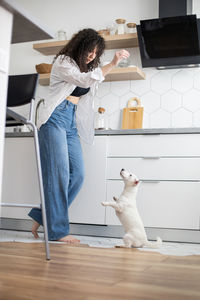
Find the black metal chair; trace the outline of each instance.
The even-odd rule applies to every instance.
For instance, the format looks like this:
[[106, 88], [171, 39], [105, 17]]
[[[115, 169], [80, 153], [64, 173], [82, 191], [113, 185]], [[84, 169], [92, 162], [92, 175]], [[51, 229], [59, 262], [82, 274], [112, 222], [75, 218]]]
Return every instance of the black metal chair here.
[[[8, 83], [7, 103], [6, 118], [6, 127], [22, 125], [28, 125], [32, 128], [34, 135], [34, 140], [36, 156], [37, 168], [39, 183], [41, 205], [31, 204], [27, 204], [5, 203], [1, 203], [2, 206], [13, 207], [20, 207], [41, 208], [43, 221], [46, 253], [46, 259], [49, 260], [50, 258], [48, 238], [48, 232], [44, 196], [42, 175], [40, 157], [38, 137], [38, 132], [36, 126], [33, 121], [33, 115], [35, 95], [37, 85], [38, 81], [38, 74], [27, 74], [25, 75], [15, 75], [9, 76]], [[29, 118], [24, 117], [10, 109], [10, 107], [15, 107], [24, 105], [26, 104], [30, 104]]]

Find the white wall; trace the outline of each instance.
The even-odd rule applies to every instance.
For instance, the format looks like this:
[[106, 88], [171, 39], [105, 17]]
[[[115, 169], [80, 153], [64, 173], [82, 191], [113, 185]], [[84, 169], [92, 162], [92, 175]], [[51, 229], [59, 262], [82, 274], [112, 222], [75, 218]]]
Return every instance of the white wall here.
[[200, 1], [198, 0], [193, 0], [192, 3], [192, 13], [196, 14], [199, 19], [200, 17]]
[[56, 31], [61, 28], [65, 29], [69, 38], [70, 38], [72, 34], [82, 28], [91, 27], [98, 30], [104, 28], [117, 18], [125, 18], [128, 22], [132, 21], [138, 23], [141, 18], [157, 17], [158, 13], [158, 0], [83, 0], [42, 0], [15, 0], [20, 4], [38, 18], [46, 25]]
[[[1, 201], [2, 178], [3, 164], [3, 155], [4, 143], [5, 121], [6, 102], [7, 94], [7, 84], [8, 72], [9, 56], [10, 44], [12, 25], [12, 14], [0, 6], [0, 29], [1, 27], [0, 34], [0, 203]], [[0, 207], [0, 216], [1, 214], [1, 205]]]
[[[122, 110], [126, 105], [128, 100], [132, 97], [136, 96], [140, 98], [144, 109], [144, 118], [143, 127], [147, 128], [158, 127], [191, 127], [200, 126], [200, 68], [186, 69], [179, 69], [159, 71], [154, 68], [147, 68], [143, 70], [146, 74], [146, 80], [136, 81], [108, 82], [102, 83], [95, 99], [95, 107], [103, 106], [109, 115], [110, 127], [116, 129], [121, 128], [121, 122]], [[158, 17], [158, 0], [108, 0], [110, 1], [103, 0], [99, 1], [95, 0], [75, 0], [71, 1], [61, 0], [54, 1], [44, 0], [43, 1], [37, 0], [28, 1], [24, 0], [16, 0], [49, 28], [55, 32], [62, 28], [67, 32], [68, 39], [81, 28], [92, 27], [97, 30], [105, 28], [117, 18], [124, 18], [129, 22], [134, 22], [139, 23], [140, 19], [154, 18]], [[15, 74], [26, 73], [35, 71], [35, 65], [42, 62], [51, 63], [53, 56], [43, 56], [32, 49], [32, 43], [18, 44], [12, 46], [10, 73]], [[129, 49], [131, 54], [131, 63], [141, 67], [140, 57], [138, 48]], [[47, 97], [48, 93], [48, 88], [39, 86], [37, 94], [37, 98]], [[102, 60], [110, 60], [114, 54], [114, 50], [106, 50]], [[200, 13], [200, 7], [197, 0], [194, 0], [193, 7], [193, 13]]]

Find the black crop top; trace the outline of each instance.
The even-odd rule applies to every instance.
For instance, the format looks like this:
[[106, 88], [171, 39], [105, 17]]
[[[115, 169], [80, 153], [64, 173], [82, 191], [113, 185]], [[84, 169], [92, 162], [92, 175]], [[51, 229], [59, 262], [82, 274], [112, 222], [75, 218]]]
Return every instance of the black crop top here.
[[79, 97], [88, 93], [90, 89], [91, 88], [82, 88], [78, 86], [77, 86], [71, 94], [71, 96], [74, 96]]

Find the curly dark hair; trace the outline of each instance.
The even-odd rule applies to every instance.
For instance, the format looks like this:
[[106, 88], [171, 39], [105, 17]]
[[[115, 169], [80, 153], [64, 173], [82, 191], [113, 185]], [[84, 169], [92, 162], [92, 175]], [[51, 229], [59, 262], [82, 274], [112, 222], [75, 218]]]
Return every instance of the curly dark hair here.
[[[54, 61], [60, 55], [68, 56], [76, 62], [79, 67], [81, 72], [86, 72], [90, 71], [94, 69], [98, 66], [100, 62], [100, 58], [103, 53], [105, 49], [105, 42], [98, 32], [90, 28], [86, 29], [81, 30], [73, 36], [69, 42], [58, 52], [54, 59]], [[89, 53], [93, 51], [96, 46], [97, 50], [95, 59], [88, 64], [86, 64], [87, 57]]]

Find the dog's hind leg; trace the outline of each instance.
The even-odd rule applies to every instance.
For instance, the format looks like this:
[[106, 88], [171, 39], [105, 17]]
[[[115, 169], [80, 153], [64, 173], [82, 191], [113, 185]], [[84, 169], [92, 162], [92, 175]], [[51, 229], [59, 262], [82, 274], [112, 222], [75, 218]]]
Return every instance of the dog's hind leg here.
[[127, 234], [124, 235], [123, 239], [125, 246], [125, 247], [130, 248], [131, 248], [133, 242], [132, 239], [131, 235], [127, 233]]

